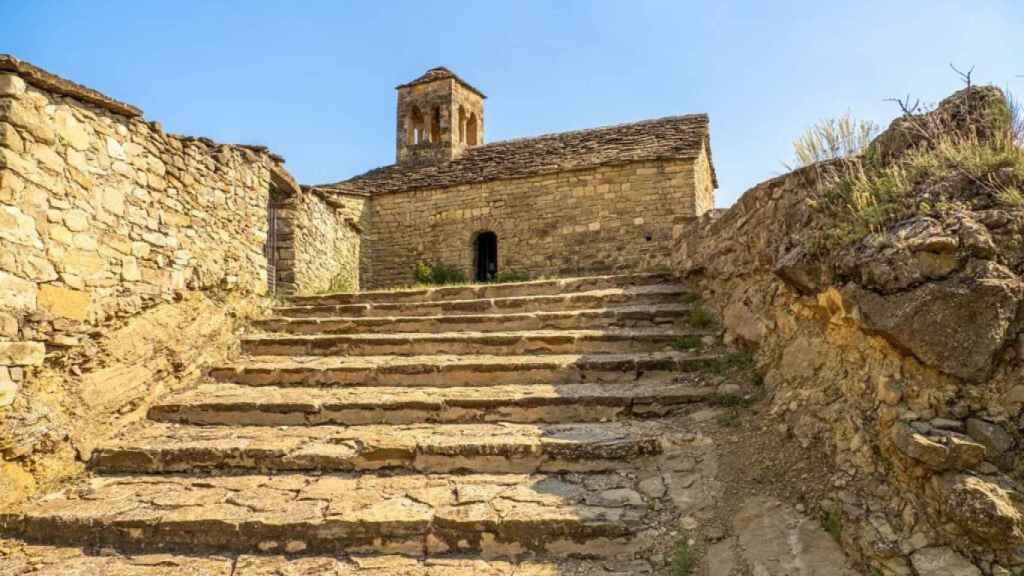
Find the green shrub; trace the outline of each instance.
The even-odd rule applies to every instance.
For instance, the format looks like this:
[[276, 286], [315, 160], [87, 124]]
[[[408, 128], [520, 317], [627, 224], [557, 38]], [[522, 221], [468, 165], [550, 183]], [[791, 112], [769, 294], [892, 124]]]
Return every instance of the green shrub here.
[[525, 282], [531, 280], [526, 272], [512, 271], [503, 271], [497, 273], [494, 282], [499, 283], [510, 283]]
[[432, 268], [427, 264], [423, 262], [418, 262], [415, 267], [414, 276], [415, 282], [418, 284], [431, 284], [433, 279]]
[[440, 285], [463, 284], [468, 282], [466, 274], [459, 268], [455, 266], [444, 264], [430, 264], [419, 262], [416, 266], [414, 273], [414, 277], [417, 284], [424, 285]]
[[465, 272], [458, 267], [444, 264], [436, 264], [433, 268], [433, 283], [441, 285], [450, 284], [461, 284], [469, 282]]

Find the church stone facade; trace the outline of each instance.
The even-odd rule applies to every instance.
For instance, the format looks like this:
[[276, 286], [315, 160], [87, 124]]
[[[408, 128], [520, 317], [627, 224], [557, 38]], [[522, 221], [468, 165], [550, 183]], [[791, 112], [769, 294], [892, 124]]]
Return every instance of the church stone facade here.
[[[343, 264], [360, 277], [354, 282], [364, 289], [410, 284], [418, 262], [461, 267], [468, 277], [487, 280], [502, 272], [538, 277], [658, 270], [668, 266], [672, 236], [682, 234], [692, 219], [713, 208], [716, 179], [711, 157], [708, 116], [696, 114], [485, 144], [484, 94], [445, 68], [433, 68], [414, 81], [397, 87], [396, 162], [341, 182], [303, 188], [303, 193], [322, 195], [349, 216], [344, 220], [358, 232], [358, 261]], [[303, 278], [297, 269], [292, 284], [302, 288], [324, 283], [324, 278]], [[296, 245], [291, 250], [298, 261], [317, 247]], [[289, 275], [289, 263], [278, 269]]]

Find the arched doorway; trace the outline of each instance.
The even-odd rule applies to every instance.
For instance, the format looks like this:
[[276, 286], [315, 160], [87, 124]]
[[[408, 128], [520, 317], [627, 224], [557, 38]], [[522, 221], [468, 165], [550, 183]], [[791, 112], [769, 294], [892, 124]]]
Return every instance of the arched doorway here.
[[486, 282], [493, 281], [497, 274], [497, 242], [496, 233], [489, 231], [478, 233], [474, 242], [475, 266], [475, 280], [478, 282]]

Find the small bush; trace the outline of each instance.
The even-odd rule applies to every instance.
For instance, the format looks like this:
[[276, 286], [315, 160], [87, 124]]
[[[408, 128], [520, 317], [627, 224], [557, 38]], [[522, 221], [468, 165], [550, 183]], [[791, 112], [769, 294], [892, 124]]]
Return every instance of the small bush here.
[[414, 276], [417, 284], [426, 285], [440, 285], [463, 284], [469, 282], [466, 275], [459, 267], [443, 264], [434, 264], [432, 265], [421, 262], [416, 265]]
[[415, 282], [418, 284], [432, 284], [433, 276], [432, 268], [427, 264], [423, 262], [417, 262], [414, 273]]
[[851, 157], [861, 152], [879, 133], [878, 125], [870, 121], [857, 121], [847, 114], [839, 118], [828, 119], [820, 121], [809, 129], [793, 143], [796, 167], [808, 166], [823, 161]]
[[493, 282], [500, 283], [510, 283], [525, 282], [530, 280], [529, 276], [525, 272], [513, 271], [503, 271], [497, 273]]
[[683, 535], [676, 544], [674, 549], [671, 570], [671, 576], [690, 576], [695, 564], [687, 537]]

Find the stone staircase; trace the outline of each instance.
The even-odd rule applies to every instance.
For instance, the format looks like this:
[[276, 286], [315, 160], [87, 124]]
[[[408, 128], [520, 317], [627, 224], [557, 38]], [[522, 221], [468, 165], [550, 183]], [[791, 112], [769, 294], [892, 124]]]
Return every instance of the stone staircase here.
[[[716, 392], [700, 384], [699, 371], [717, 359], [716, 332], [691, 326], [694, 298], [669, 276], [645, 274], [539, 281], [525, 283], [298, 297], [255, 326], [261, 333], [242, 338], [243, 357], [236, 363], [211, 368], [208, 382], [154, 404], [146, 421], [93, 451], [90, 476], [79, 485], [0, 515], [2, 533], [37, 545], [32, 567], [53, 573], [162, 574], [283, 574], [482, 575], [644, 574], [655, 569], [643, 558], [655, 525], [672, 510], [658, 462], [665, 457], [665, 417], [684, 413]], [[12, 559], [0, 574], [16, 574], [29, 555]]]

